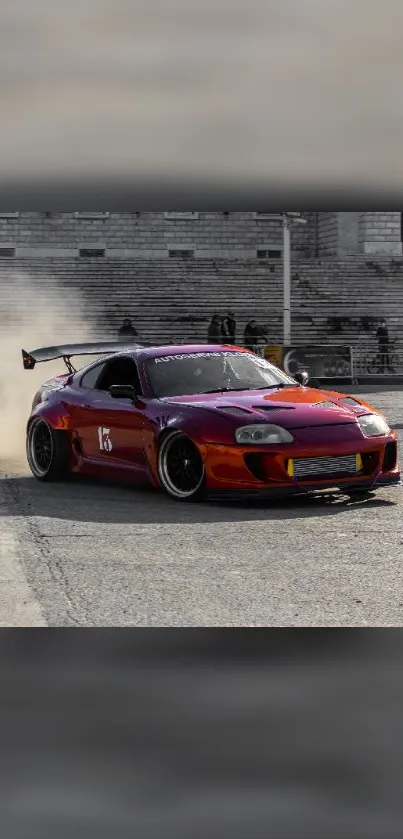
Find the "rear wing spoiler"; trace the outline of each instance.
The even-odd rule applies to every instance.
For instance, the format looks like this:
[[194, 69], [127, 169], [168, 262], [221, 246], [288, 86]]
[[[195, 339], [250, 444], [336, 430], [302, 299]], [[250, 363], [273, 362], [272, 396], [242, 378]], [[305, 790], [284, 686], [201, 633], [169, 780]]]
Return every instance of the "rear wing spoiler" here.
[[77, 372], [71, 362], [71, 358], [77, 356], [113, 354], [130, 350], [143, 348], [144, 344], [125, 342], [126, 341], [112, 342], [107, 341], [90, 343], [65, 345], [39, 348], [30, 352], [22, 349], [23, 366], [25, 370], [33, 370], [37, 364], [59, 359], [63, 359], [70, 373]]

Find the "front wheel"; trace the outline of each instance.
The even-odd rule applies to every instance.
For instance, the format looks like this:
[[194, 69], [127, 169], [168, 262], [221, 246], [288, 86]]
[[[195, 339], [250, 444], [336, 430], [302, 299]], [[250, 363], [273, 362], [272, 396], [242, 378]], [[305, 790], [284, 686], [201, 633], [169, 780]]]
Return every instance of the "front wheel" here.
[[54, 430], [45, 419], [39, 418], [32, 422], [28, 429], [26, 449], [28, 463], [34, 477], [41, 481], [60, 481], [67, 478], [69, 470], [70, 450], [66, 432]]
[[176, 500], [188, 501], [197, 499], [203, 496], [205, 489], [205, 471], [202, 458], [195, 444], [184, 434], [178, 431], [171, 434], [164, 439], [159, 450], [158, 463], [158, 472], [161, 485], [170, 496]]

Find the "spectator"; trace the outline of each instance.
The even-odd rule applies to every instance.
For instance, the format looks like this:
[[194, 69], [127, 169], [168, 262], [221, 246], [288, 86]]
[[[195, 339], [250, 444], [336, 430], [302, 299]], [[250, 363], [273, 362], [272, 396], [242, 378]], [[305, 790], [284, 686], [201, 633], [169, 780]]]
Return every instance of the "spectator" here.
[[382, 320], [377, 330], [376, 337], [378, 339], [379, 357], [380, 365], [378, 371], [379, 373], [383, 373], [386, 367], [389, 372], [391, 372], [389, 349], [389, 334], [386, 321]]
[[257, 352], [259, 340], [267, 340], [266, 331], [263, 327], [258, 324], [255, 319], [252, 319], [245, 328], [244, 335], [244, 344], [245, 348], [250, 350], [255, 353]]
[[236, 343], [236, 322], [234, 313], [231, 311], [227, 311], [227, 317], [223, 319], [224, 335], [226, 343], [233, 345]]
[[361, 318], [361, 329], [362, 331], [367, 333], [371, 332], [371, 322], [369, 316], [365, 316]]
[[208, 328], [208, 343], [215, 344], [222, 344], [222, 336], [221, 319], [219, 315], [215, 314], [212, 318], [211, 322]]
[[119, 330], [118, 334], [120, 338], [137, 337], [138, 333], [134, 327], [130, 319], [125, 319], [122, 326]]

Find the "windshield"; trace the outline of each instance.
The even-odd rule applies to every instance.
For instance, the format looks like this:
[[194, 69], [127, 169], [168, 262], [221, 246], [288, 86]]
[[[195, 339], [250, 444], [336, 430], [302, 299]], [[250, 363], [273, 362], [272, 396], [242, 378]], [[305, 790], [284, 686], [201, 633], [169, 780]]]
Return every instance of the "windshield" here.
[[274, 387], [295, 386], [295, 381], [284, 373], [263, 359], [250, 353], [217, 351], [219, 352], [190, 353], [154, 358], [146, 363], [147, 374], [154, 395], [160, 398], [172, 396], [192, 395], [235, 390], [269, 389]]

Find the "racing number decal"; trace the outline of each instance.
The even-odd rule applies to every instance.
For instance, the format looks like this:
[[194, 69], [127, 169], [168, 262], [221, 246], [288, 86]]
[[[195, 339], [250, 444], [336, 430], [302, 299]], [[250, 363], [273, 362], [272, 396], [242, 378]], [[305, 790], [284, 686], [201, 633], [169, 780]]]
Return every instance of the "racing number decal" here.
[[98, 430], [98, 434], [100, 450], [109, 453], [111, 452], [113, 447], [112, 442], [110, 436], [111, 430], [107, 428], [101, 427]]

